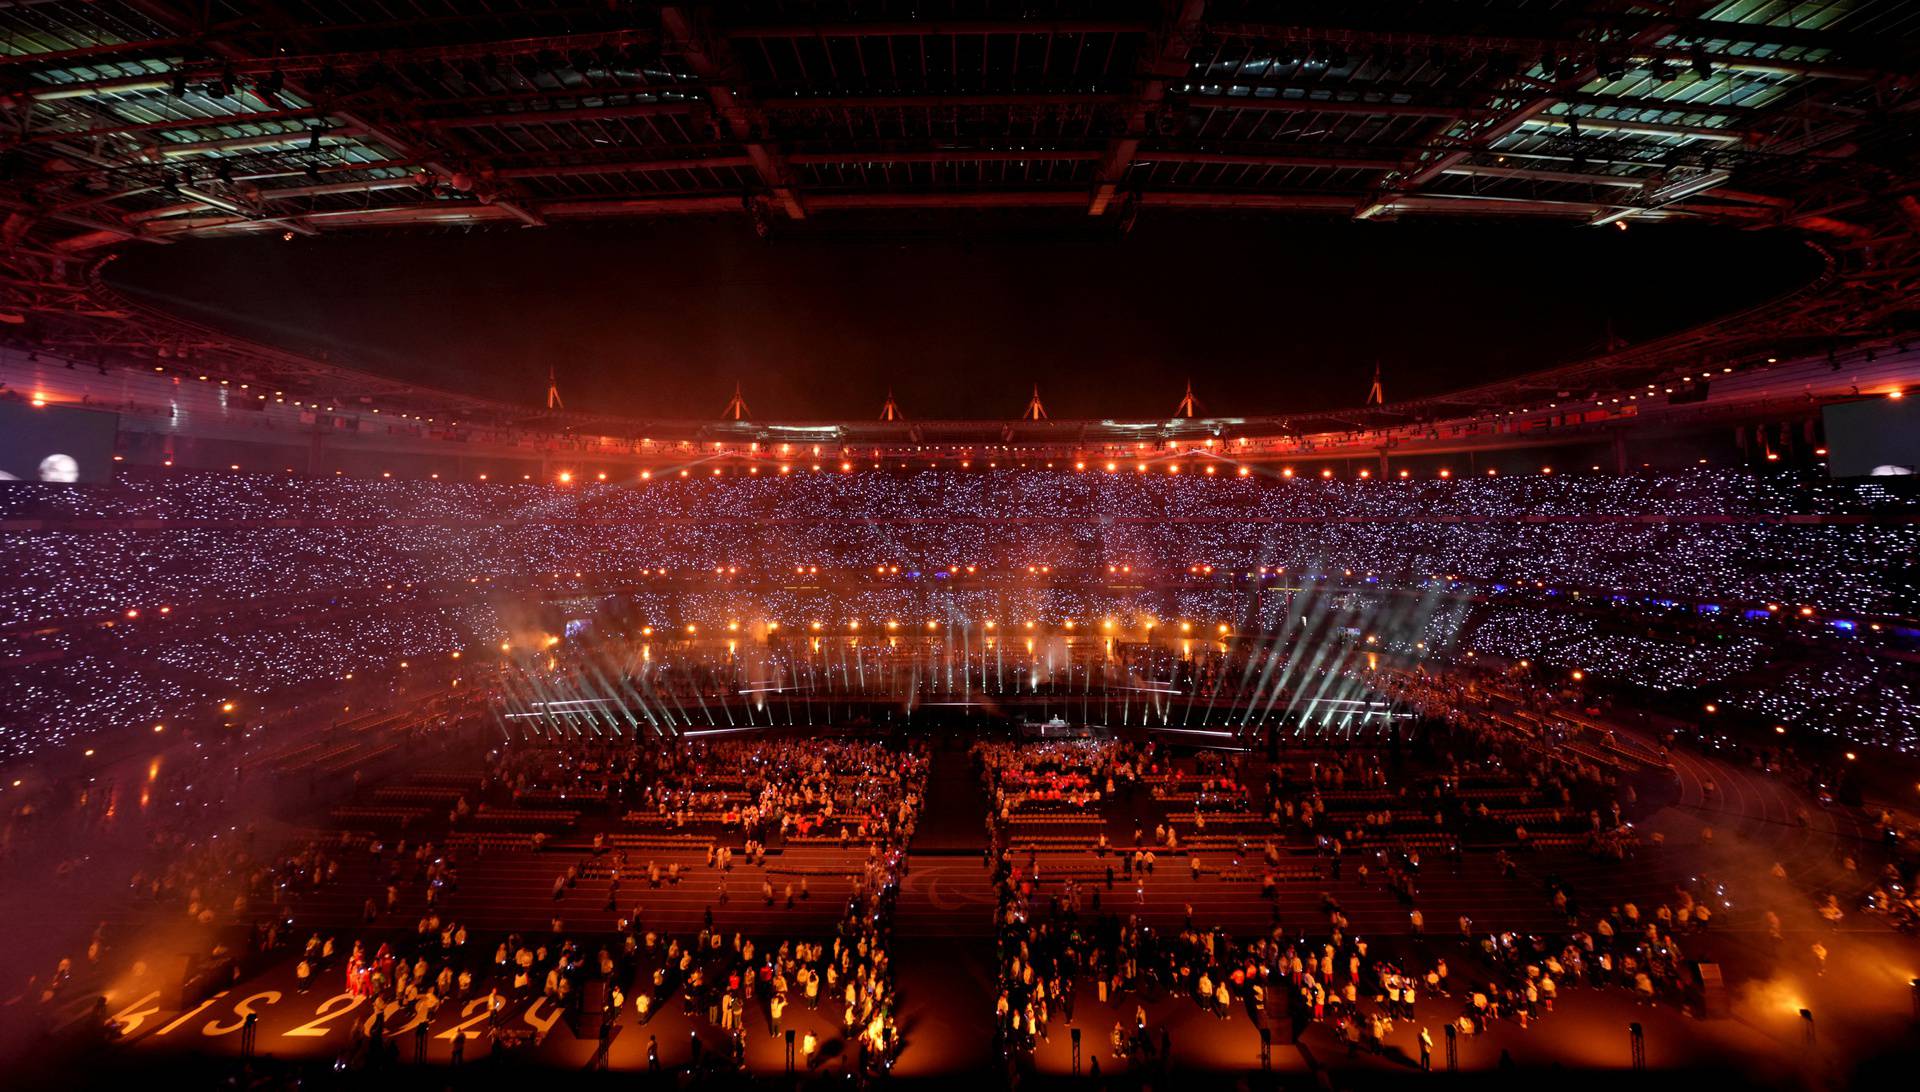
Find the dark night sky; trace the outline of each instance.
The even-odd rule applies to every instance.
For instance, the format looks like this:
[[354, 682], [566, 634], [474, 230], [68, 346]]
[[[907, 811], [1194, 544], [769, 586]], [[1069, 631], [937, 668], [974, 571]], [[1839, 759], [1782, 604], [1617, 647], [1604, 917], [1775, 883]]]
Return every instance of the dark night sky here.
[[1169, 414], [1189, 376], [1210, 414], [1278, 413], [1358, 404], [1380, 359], [1390, 398], [1412, 397], [1544, 367], [1596, 349], [1610, 320], [1619, 336], [1638, 341], [1764, 298], [1811, 275], [1809, 257], [1786, 238], [1694, 227], [1638, 226], [1629, 231], [1534, 223], [1333, 224], [1275, 219], [1146, 216], [1125, 239], [1055, 226], [1018, 230], [1006, 221], [836, 221], [756, 239], [743, 219], [502, 230], [199, 242], [131, 250], [110, 269], [115, 282], [219, 326], [372, 370], [532, 404], [543, 398], [548, 362], [556, 363], [568, 408], [658, 416], [716, 417], [739, 379], [757, 418], [872, 418], [890, 384], [909, 416], [1016, 417], [1036, 380], [1054, 417], [1154, 417]]

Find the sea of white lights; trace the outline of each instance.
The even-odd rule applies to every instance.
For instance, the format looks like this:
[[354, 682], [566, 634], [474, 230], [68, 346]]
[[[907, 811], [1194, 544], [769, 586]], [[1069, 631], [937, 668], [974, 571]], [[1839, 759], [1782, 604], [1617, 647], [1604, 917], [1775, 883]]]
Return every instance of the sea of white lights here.
[[[1905, 677], [1866, 648], [1753, 687], [1739, 677], [1766, 662], [1766, 645], [1752, 635], [1706, 643], [1687, 635], [1639, 635], [1554, 609], [1542, 597], [1580, 593], [1589, 607], [1670, 597], [1726, 610], [1729, 622], [1758, 607], [1785, 617], [1816, 611], [1827, 643], [1867, 637], [1870, 616], [1905, 614], [1920, 597], [1920, 579], [1906, 559], [1920, 552], [1920, 528], [1899, 522], [1915, 500], [1896, 486], [1720, 471], [1632, 477], [1551, 475], [1372, 481], [1144, 472], [1005, 470], [662, 476], [630, 485], [307, 479], [271, 475], [129, 472], [104, 488], [17, 486], [0, 491], [0, 519], [24, 521], [0, 537], [0, 653], [18, 660], [52, 649], [67, 659], [8, 671], [0, 759], [98, 729], [140, 724], [238, 685], [260, 691], [464, 646], [491, 646], [506, 629], [484, 596], [512, 582], [544, 581], [536, 595], [565, 595], [617, 573], [632, 615], [668, 629], [775, 621], [842, 632], [999, 624], [1138, 631], [1145, 626], [1271, 631], [1287, 623], [1295, 589], [1318, 583], [1386, 591], [1443, 587], [1491, 595], [1499, 610], [1422, 612], [1377, 637], [1385, 651], [1441, 650], [1465, 633], [1465, 648], [1503, 657], [1530, 656], [1658, 690], [1727, 684], [1723, 702], [1903, 744], [1911, 733]], [[364, 597], [352, 617], [272, 625], [272, 609], [352, 594]], [[460, 607], [419, 605], [419, 588], [469, 587], [477, 599]], [[1866, 523], [1779, 522], [1782, 516], [1868, 516]], [[1529, 602], [1505, 602], [1512, 589], [1529, 590]]]

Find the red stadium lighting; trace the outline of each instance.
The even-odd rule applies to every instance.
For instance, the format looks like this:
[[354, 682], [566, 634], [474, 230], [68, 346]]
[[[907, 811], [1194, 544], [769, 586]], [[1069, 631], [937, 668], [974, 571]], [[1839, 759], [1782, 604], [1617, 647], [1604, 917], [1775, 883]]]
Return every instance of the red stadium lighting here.
[[1237, 471], [1238, 475], [1244, 477], [1250, 474], [1250, 468], [1246, 466], [1240, 466]]
[[1450, 469], [1443, 468], [1438, 471], [1438, 476], [1443, 479], [1451, 478], [1451, 473]]
[[1294, 470], [1290, 467], [1286, 467], [1282, 469], [1282, 474], [1283, 478], [1290, 479], [1294, 477]]
[[558, 481], [563, 484], [570, 483], [573, 477], [571, 471], [561, 471], [558, 476]]

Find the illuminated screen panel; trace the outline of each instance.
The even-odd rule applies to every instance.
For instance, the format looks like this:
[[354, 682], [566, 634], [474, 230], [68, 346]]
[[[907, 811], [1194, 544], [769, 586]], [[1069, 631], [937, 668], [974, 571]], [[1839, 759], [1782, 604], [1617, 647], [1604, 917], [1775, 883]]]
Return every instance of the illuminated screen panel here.
[[1823, 410], [1830, 474], [1838, 478], [1870, 476], [1901, 476], [1915, 474], [1920, 467], [1920, 411], [1913, 398], [1879, 398], [1827, 405]]
[[111, 481], [117, 414], [52, 405], [34, 407], [28, 404], [0, 402], [0, 483], [19, 481], [63, 483]]

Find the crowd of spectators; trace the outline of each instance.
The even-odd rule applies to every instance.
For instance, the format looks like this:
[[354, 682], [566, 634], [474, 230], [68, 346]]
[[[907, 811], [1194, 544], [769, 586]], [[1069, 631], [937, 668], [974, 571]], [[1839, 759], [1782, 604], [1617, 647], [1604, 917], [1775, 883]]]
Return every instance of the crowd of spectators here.
[[[1909, 745], [1910, 671], [1869, 652], [1799, 652], [1762, 633], [1813, 613], [1824, 643], [1886, 640], [1920, 593], [1909, 558], [1920, 548], [1904, 486], [1719, 471], [1654, 476], [1550, 475], [1358, 481], [1115, 467], [835, 472], [796, 461], [790, 472], [562, 484], [323, 479], [271, 475], [128, 471], [107, 487], [15, 486], [0, 496], [0, 659], [8, 664], [0, 758], [23, 756], [88, 734], [162, 722], [236, 687], [257, 693], [466, 649], [490, 649], [512, 634], [499, 604], [618, 594], [625, 614], [670, 631], [735, 624], [864, 633], [1036, 625], [1213, 637], [1279, 631], [1297, 621], [1298, 588], [1315, 588], [1329, 611], [1355, 610], [1334, 591], [1418, 601], [1368, 638], [1381, 650], [1413, 656], [1455, 647], [1576, 667], [1596, 678], [1659, 691], [1686, 690], [1763, 717], [1815, 720], [1824, 732]], [[1645, 611], [1658, 602], [1735, 636], [1713, 641], [1610, 623], [1593, 612]], [[1756, 680], [1753, 673], [1785, 659], [1794, 667]], [[1478, 616], [1459, 604], [1464, 596], [1487, 601]]]

